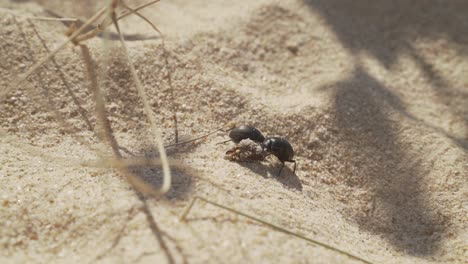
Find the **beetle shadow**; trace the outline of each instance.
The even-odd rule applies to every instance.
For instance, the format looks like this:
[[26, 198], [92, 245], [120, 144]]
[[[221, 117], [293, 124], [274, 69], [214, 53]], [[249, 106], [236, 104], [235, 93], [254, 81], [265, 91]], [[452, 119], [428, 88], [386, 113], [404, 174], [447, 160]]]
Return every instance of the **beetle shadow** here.
[[241, 166], [250, 170], [266, 179], [271, 178], [275, 179], [279, 182], [284, 186], [288, 188], [293, 189], [300, 191], [303, 189], [302, 184], [300, 180], [297, 176], [288, 166], [289, 164], [285, 165], [280, 175], [278, 173], [281, 167], [281, 163], [277, 163], [266, 165], [259, 162], [236, 162]]

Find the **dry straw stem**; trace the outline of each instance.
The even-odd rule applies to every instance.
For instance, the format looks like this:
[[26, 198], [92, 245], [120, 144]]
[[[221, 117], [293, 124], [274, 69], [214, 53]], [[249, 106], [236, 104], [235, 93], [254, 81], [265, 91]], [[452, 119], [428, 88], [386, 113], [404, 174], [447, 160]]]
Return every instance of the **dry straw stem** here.
[[367, 264], [372, 264], [372, 263], [362, 258], [349, 253], [332, 246], [326, 244], [297, 233], [291, 231], [287, 229], [277, 225], [268, 222], [256, 217], [247, 214], [226, 206], [220, 204], [199, 196], [195, 196], [189, 205], [182, 214], [180, 218], [181, 221], [187, 221], [187, 216], [190, 212], [194, 205], [197, 200], [200, 200], [212, 205], [228, 211], [237, 214], [255, 221], [286, 234], [294, 236], [309, 242], [316, 245], [326, 248], [333, 251], [347, 256], [351, 258]]
[[[105, 142], [111, 146], [114, 156], [111, 163], [114, 167], [124, 175], [127, 181], [131, 186], [145, 195], [159, 196], [165, 193], [163, 191], [157, 190], [145, 182], [137, 176], [132, 174], [128, 169], [129, 168], [122, 158], [122, 156], [119, 150], [117, 142], [113, 134], [112, 129], [105, 110], [104, 99], [99, 88], [96, 75], [93, 69], [91, 57], [89, 51], [86, 46], [80, 45], [87, 70], [88, 75], [90, 79], [91, 89], [93, 93], [96, 106], [96, 113], [98, 121], [102, 130], [102, 136]], [[158, 162], [152, 162], [153, 166]]]
[[235, 127], [235, 125], [231, 123], [228, 123], [228, 124], [207, 134], [194, 138], [193, 138], [189, 140], [184, 141], [173, 144], [163, 146], [166, 148], [173, 147], [185, 144], [196, 141], [197, 140], [205, 138], [220, 131], [226, 132], [224, 131], [226, 130], [222, 130], [226, 127], [230, 127], [231, 128]]
[[[99, 24], [98, 24], [96, 28], [88, 32], [77, 37], [74, 41], [77, 43], [90, 39], [96, 36], [101, 33], [109, 26], [113, 23], [112, 19], [111, 18], [107, 16], [105, 20]], [[150, 2], [149, 2], [138, 7], [134, 9], [129, 9], [126, 5], [122, 5], [126, 8], [130, 10], [126, 12], [117, 17], [117, 21], [123, 18], [147, 7], [160, 1], [161, 0], [155, 0]], [[123, 3], [119, 1], [114, 1], [112, 4], [119, 2], [120, 2], [121, 5]], [[144, 19], [151, 24], [145, 17]], [[158, 32], [160, 31], [156, 29]], [[138, 15], [141, 17], [143, 16]]]
[[[112, 163], [116, 168], [124, 174], [131, 185], [143, 193], [154, 196], [158, 196], [167, 192], [171, 185], [171, 178], [168, 161], [161, 138], [161, 134], [156, 126], [154, 115], [149, 105], [146, 94], [138, 77], [135, 69], [130, 59], [128, 49], [118, 26], [117, 20], [134, 13], [138, 10], [160, 1], [152, 1], [133, 10], [124, 6], [131, 11], [122, 14], [118, 19], [115, 14], [115, 9], [120, 2], [115, 0], [110, 0], [108, 5], [97, 12], [93, 17], [88, 20], [79, 28], [72, 33], [71, 36], [56, 49], [33, 65], [28, 71], [10, 86], [3, 91], [0, 91], [0, 100], [13, 89], [17, 87], [44, 64], [51, 59], [71, 41], [76, 44], [81, 39], [76, 38], [82, 36], [94, 36], [103, 31], [109, 24], [114, 23], [119, 34], [134, 79], [136, 83], [138, 93], [143, 102], [145, 113], [151, 125], [151, 129], [157, 142], [158, 149], [161, 154], [161, 162], [164, 174], [164, 180], [163, 185], [160, 190], [156, 190], [139, 178], [128, 171], [128, 166], [122, 160], [122, 155], [120, 154], [117, 142], [113, 135], [111, 127], [105, 108], [105, 103], [98, 86], [97, 78], [93, 70], [91, 57], [86, 46], [81, 46], [82, 52], [91, 84], [91, 89], [93, 92], [96, 105], [96, 113], [102, 132], [102, 137], [112, 148], [115, 159]], [[107, 12], [108, 14], [104, 19], [105, 24], [99, 24], [97, 28], [91, 31], [93, 33], [80, 35], [85, 29]], [[154, 28], [159, 32], [159, 30], [145, 18], [144, 19]], [[160, 164], [153, 160], [150, 164], [155, 165]]]
[[[71, 124], [67, 122], [65, 118], [58, 110], [53, 107], [54, 104], [49, 100], [46, 103], [42, 100], [38, 100], [42, 105], [45, 108], [54, 115], [54, 117], [61, 126], [65, 131], [70, 133], [77, 141], [84, 145], [89, 147], [92, 150], [97, 153], [101, 150], [90, 145], [85, 142], [85, 140], [73, 133], [74, 128]], [[19, 30], [24, 41], [28, 46], [30, 51], [34, 50], [33, 49], [26, 37], [24, 33], [22, 28], [14, 16], [13, 15], [13, 20], [14, 20]], [[34, 27], [34, 24], [28, 19], [29, 24], [31, 25], [34, 31], [48, 53], [50, 51], [47, 47], [45, 41], [41, 38], [39, 34]], [[61, 72], [60, 68], [52, 57], [52, 61], [57, 72], [59, 72], [59, 76], [64, 76]], [[46, 84], [44, 83], [43, 78], [39, 78], [39, 86], [45, 91]], [[34, 59], [34, 53], [30, 52], [31, 59]], [[61, 77], [62, 81], [63, 81], [64, 85], [67, 85], [65, 79]], [[43, 95], [44, 93], [38, 93]]]
[[[168, 57], [166, 47], [165, 49], [165, 44], [164, 37], [161, 31], [149, 20], [144, 16], [139, 13], [139, 9], [133, 9], [131, 8], [122, 1], [121, 0], [121, 5], [129, 11], [126, 13], [132, 13], [136, 15], [142, 19], [150, 25], [161, 37], [162, 42], [162, 46], [164, 53], [164, 57], [163, 55], [165, 62], [167, 68], [168, 66], [168, 72], [167, 76], [166, 76], [168, 80], [169, 86], [171, 89], [172, 105], [175, 107], [174, 93], [174, 89], [172, 84], [171, 69], [169, 69]], [[174, 110], [173, 115], [174, 124], [175, 128], [175, 144], [179, 143], [178, 140], [178, 124], [177, 120], [176, 109], [172, 109]]]
[[128, 48], [126, 44], [123, 36], [120, 30], [117, 19], [114, 12], [112, 12], [112, 19], [120, 38], [120, 41], [124, 50], [132, 75], [133, 76], [138, 93], [143, 103], [145, 113], [150, 124], [151, 130], [152, 131], [157, 144], [158, 151], [159, 151], [163, 169], [164, 179], [163, 184], [160, 190], [162, 194], [166, 193], [169, 189], [171, 185], [171, 174], [166, 153], [163, 145], [161, 133], [155, 122], [156, 119], [148, 101], [144, 88], [137, 74], [129, 54]]
[[46, 17], [23, 17], [26, 19], [30, 20], [47, 21], [52, 21], [69, 22], [78, 22], [79, 20], [80, 19], [72, 18], [64, 18]]
[[[96, 108], [96, 113], [98, 121], [102, 130], [102, 136], [105, 142], [111, 146], [114, 156], [111, 161], [110, 164], [123, 174], [130, 185], [145, 195], [158, 196], [162, 194], [161, 192], [153, 188], [141, 179], [129, 172], [128, 167], [125, 163], [119, 150], [117, 142], [113, 134], [111, 126], [107, 116], [102, 95], [99, 88], [96, 76], [94, 73], [90, 56], [89, 51], [86, 46], [80, 45], [86, 66], [91, 85], [91, 90], [93, 91]], [[105, 164], [104, 161], [101, 166]]]
[[[90, 32], [83, 34], [81, 34], [84, 30], [90, 26], [96, 21], [105, 13], [108, 8], [108, 6], [102, 8], [93, 16], [89, 19], [80, 27], [76, 30], [61, 44], [57, 48], [51, 52], [45, 57], [37, 62], [32, 66], [22, 75], [9, 86], [0, 92], [0, 101], [11, 91], [16, 88], [20, 85], [32, 74], [40, 68], [43, 64], [47, 62], [52, 58], [60, 51], [70, 42], [79, 43], [79, 42], [90, 38], [95, 36], [104, 30], [108, 26], [112, 24], [112, 20], [108, 20], [104, 23], [99, 24], [95, 29]], [[153, 0], [134, 9], [136, 11], [140, 10], [147, 7], [160, 1], [161, 0]], [[125, 12], [117, 18], [119, 20], [133, 13], [131, 12]], [[54, 18], [50, 18], [50, 20], [58, 20]]]
[[[118, 159], [113, 156], [101, 156], [97, 159], [92, 159], [86, 160], [75, 158], [55, 156], [48, 153], [42, 150], [25, 143], [20, 139], [10, 135], [3, 129], [0, 128], [0, 142], [6, 143], [16, 147], [16, 149], [24, 151], [28, 154], [39, 158], [45, 161], [58, 165], [62, 165], [67, 167], [72, 166], [78, 166], [94, 168], [109, 168], [121, 166], [129, 167], [146, 166], [162, 166], [160, 159], [142, 158], [132, 158]], [[188, 168], [176, 160], [168, 158], [168, 161], [171, 166], [183, 171]]]
[[[159, 159], [143, 158], [132, 158], [118, 159], [112, 156], [102, 156], [97, 159], [92, 159], [86, 160], [75, 158], [54, 156], [42, 150], [25, 143], [20, 139], [10, 135], [3, 129], [0, 128], [0, 141], [14, 146], [19, 150], [25, 151], [29, 155], [35, 156], [45, 161], [53, 163], [56, 165], [71, 166], [80, 166], [94, 168], [109, 168], [121, 166], [129, 167], [146, 166], [161, 166], [162, 164]], [[168, 161], [171, 167], [174, 167], [182, 171], [188, 170], [187, 167], [176, 160], [168, 158]]]
[[[149, 20], [138, 12], [140, 10], [138, 9], [133, 9], [131, 8], [122, 1], [121, 4], [124, 8], [128, 10], [128, 12], [124, 14], [134, 14], [141, 18], [142, 19], [146, 22], [156, 31], [162, 36], [162, 34], [160, 30]], [[116, 19], [115, 19], [114, 23], [118, 23], [116, 22], [120, 19], [118, 18]], [[164, 42], [164, 37], [163, 40]]]
[[91, 18], [87, 21], [78, 29], [64, 42], [57, 48], [42, 59], [36, 63], [22, 76], [11, 85], [4, 90], [0, 92], [0, 101], [7, 94], [12, 90], [20, 85], [24, 81], [33, 73], [37, 70], [45, 63], [53, 57], [61, 50], [71, 41], [81, 33], [86, 27], [90, 25], [100, 17], [103, 15], [107, 8], [102, 8]]

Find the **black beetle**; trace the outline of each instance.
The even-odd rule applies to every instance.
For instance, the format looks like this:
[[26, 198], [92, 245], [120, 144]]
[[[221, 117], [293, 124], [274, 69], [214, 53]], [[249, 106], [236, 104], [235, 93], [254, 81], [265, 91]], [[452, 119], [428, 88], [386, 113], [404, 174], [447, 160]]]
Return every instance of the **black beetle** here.
[[281, 173], [281, 172], [285, 165], [285, 162], [293, 162], [294, 166], [293, 173], [295, 173], [296, 167], [296, 162], [297, 161], [293, 160], [294, 155], [294, 151], [293, 148], [289, 142], [285, 139], [280, 137], [267, 137], [262, 144], [263, 149], [269, 153], [274, 155], [282, 162], [282, 166], [278, 174], [278, 177]]
[[265, 138], [259, 130], [254, 127], [250, 126], [246, 126], [242, 125], [234, 128], [230, 131], [229, 136], [233, 142], [238, 143], [242, 140], [245, 139], [250, 139], [256, 142], [262, 142], [266, 139]]

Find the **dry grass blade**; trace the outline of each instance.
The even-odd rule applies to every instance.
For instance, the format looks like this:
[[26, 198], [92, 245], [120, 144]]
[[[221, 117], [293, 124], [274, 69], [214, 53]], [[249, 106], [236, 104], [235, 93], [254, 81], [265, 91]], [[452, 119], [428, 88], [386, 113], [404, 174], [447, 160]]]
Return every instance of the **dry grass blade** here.
[[30, 20], [47, 21], [51, 21], [68, 22], [78, 22], [79, 20], [80, 19], [72, 18], [64, 18], [46, 17], [26, 17], [24, 18]]
[[41, 67], [41, 66], [52, 58], [60, 51], [70, 42], [74, 40], [83, 30], [94, 22], [100, 17], [104, 14], [107, 8], [102, 8], [91, 18], [87, 21], [78, 29], [64, 42], [57, 48], [42, 59], [36, 63], [24, 74], [18, 80], [14, 81], [12, 85], [8, 86], [4, 91], [0, 91], [0, 100], [6, 96], [10, 91], [17, 87], [23, 82], [32, 74]]
[[138, 10], [134, 9], [131, 8], [124, 3], [121, 3], [123, 7], [127, 9], [130, 14], [132, 14], [132, 13], [136, 15], [142, 19], [146, 22], [156, 31], [161, 35], [162, 35], [161, 31], [149, 20], [138, 12]]
[[[121, 166], [129, 167], [144, 166], [161, 166], [162, 164], [159, 159], [145, 158], [134, 158], [118, 159], [114, 157], [110, 157], [102, 156], [97, 159], [83, 160], [83, 159], [54, 156], [38, 148], [22, 142], [21, 140], [8, 134], [4, 129], [0, 128], [0, 142], [9, 144], [16, 147], [17, 149], [26, 153], [29, 155], [37, 157], [45, 161], [55, 164], [55, 165], [60, 164], [67, 167], [72, 166], [80, 166], [94, 168], [111, 168]], [[167, 159], [170, 165], [183, 171], [187, 168], [176, 160]]]
[[175, 144], [179, 143], [178, 138], [178, 125], [176, 105], [174, 95], [174, 88], [172, 83], [172, 79], [171, 70], [169, 67], [168, 56], [167, 51], [165, 47], [165, 42], [164, 37], [161, 31], [149, 20], [144, 16], [140, 14], [138, 9], [133, 9], [129, 7], [129, 6], [122, 2], [121, 1], [121, 5], [125, 8], [126, 8], [129, 14], [132, 13], [136, 15], [142, 19], [147, 23], [161, 36], [162, 44], [162, 48], [164, 52], [164, 59], [166, 66], [168, 69], [167, 75], [166, 77], [168, 81], [169, 87], [171, 88], [171, 92], [173, 112], [173, 118], [175, 129]]
[[[11, 85], [7, 87], [2, 91], [0, 91], [0, 101], [10, 92], [17, 87], [22, 83], [32, 74], [39, 69], [42, 65], [48, 61], [53, 57], [66, 46], [69, 42], [73, 42], [78, 43], [84, 40], [90, 39], [98, 34], [104, 30], [108, 26], [112, 24], [112, 20], [108, 20], [105, 24], [101, 23], [96, 29], [91, 32], [86, 33], [81, 36], [82, 32], [96, 21], [105, 13], [108, 8], [104, 7], [99, 10], [94, 16], [89, 19], [80, 27], [71, 34], [66, 41], [59, 45], [55, 50], [50, 53], [45, 57], [36, 63], [25, 73]], [[119, 16], [116, 20], [119, 20], [135, 12], [147, 7], [160, 1], [161, 0], [155, 0], [148, 3], [142, 5], [134, 9], [133, 12], [127, 12]], [[54, 18], [36, 18], [34, 19], [45, 20], [74, 21], [74, 19], [65, 18], [65, 20], [62, 20]]]
[[[100, 152], [99, 148], [98, 148], [86, 143], [85, 139], [79, 136], [75, 133], [73, 133], [74, 129], [75, 129], [66, 119], [54, 106], [53, 102], [46, 95], [47, 101], [42, 100], [38, 100], [43, 106], [46, 109], [53, 115], [55, 119], [65, 131], [69, 133], [73, 138], [96, 153]], [[20, 23], [16, 19], [13, 15], [13, 19], [18, 28], [23, 41], [28, 47], [30, 59], [35, 60], [34, 55], [33, 48], [28, 40], [25, 35], [24, 30]], [[46, 52], [50, 52], [45, 42], [41, 37], [35, 27], [34, 24], [27, 20], [30, 26], [31, 26], [37, 37], [41, 42]], [[40, 77], [38, 86], [42, 90], [37, 92], [42, 96], [48, 94], [47, 88], [46, 90], [47, 85], [44, 81], [42, 77]], [[59, 67], [56, 61], [52, 58], [53, 65], [55, 69], [60, 77], [63, 84], [67, 87], [67, 84]], [[38, 72], [39, 76], [41, 76], [43, 72]], [[90, 129], [92, 127], [88, 124]], [[11, 141], [14, 142], [14, 140]]]
[[229, 124], [227, 125], [209, 133], [201, 136], [184, 141], [168, 145], [164, 146], [165, 148], [177, 146], [186, 144], [192, 142], [196, 141], [197, 140], [205, 138], [211, 135], [221, 131], [225, 131], [222, 129], [225, 128], [227, 126], [231, 127], [232, 125], [233, 124]]
[[[133, 9], [134, 12], [136, 12], [145, 8], [156, 3], [160, 2], [160, 0], [154, 0], [152, 1], [147, 3], [137, 7], [138, 8]], [[117, 19], [119, 20], [131, 14], [133, 12], [126, 12], [124, 13], [120, 15], [119, 15]]]
[[103, 137], [106, 142], [111, 146], [114, 154], [120, 159], [121, 155], [119, 151], [117, 142], [113, 136], [110, 122], [107, 118], [104, 99], [98, 85], [97, 77], [94, 72], [90, 53], [88, 49], [85, 45], [80, 45], [84, 61], [86, 66], [87, 74], [90, 80], [90, 86], [96, 106], [96, 114], [98, 122], [100, 127], [101, 133], [98, 133], [100, 137]]
[[163, 169], [164, 179], [163, 184], [160, 190], [162, 194], [166, 193], [170, 189], [171, 183], [171, 174], [166, 153], [163, 145], [161, 133], [155, 122], [155, 117], [153, 112], [148, 101], [147, 96], [145, 92], [142, 84], [131, 61], [130, 55], [122, 33], [121, 33], [115, 13], [112, 13], [112, 18], [115, 26], [120, 38], [121, 43], [129, 65], [131, 73], [134, 79], [138, 94], [141, 99], [143, 103], [145, 113], [150, 124], [151, 130], [154, 136], [161, 159]]
[[[77, 37], [75, 41], [78, 43], [85, 41], [94, 37], [103, 32], [109, 26], [113, 23], [112, 19], [111, 18], [110, 20], [108, 15], [105, 20], [102, 22], [95, 28], [92, 30]], [[129, 9], [132, 11], [128, 11], [122, 14], [117, 17], [117, 21], [130, 15], [151, 5], [156, 3], [160, 1], [161, 0], [156, 0], [142, 5], [134, 9]]]
[[351, 258], [367, 264], [372, 264], [372, 263], [362, 258], [349, 253], [332, 246], [326, 244], [297, 233], [291, 231], [287, 229], [277, 225], [268, 222], [256, 217], [252, 216], [231, 208], [209, 200], [205, 198], [199, 196], [195, 196], [189, 205], [180, 217], [181, 221], [187, 221], [187, 216], [190, 212], [194, 205], [197, 200], [200, 200], [220, 208], [255, 221], [286, 234], [294, 236], [309, 242], [316, 245], [326, 248], [333, 251], [347, 256]]
[[[91, 82], [91, 89], [93, 92], [96, 105], [96, 115], [100, 126], [103, 139], [110, 145], [113, 151], [114, 157], [106, 163], [106, 162], [101, 163], [100, 166], [107, 166], [111, 165], [123, 174], [130, 185], [145, 195], [158, 196], [162, 194], [161, 192], [153, 188], [141, 179], [134, 175], [129, 173], [127, 164], [123, 160], [116, 140], [113, 134], [109, 120], [107, 119], [107, 115], [104, 104], [104, 100], [101, 93], [98, 85], [97, 78], [93, 70], [91, 57], [89, 51], [86, 46], [82, 45], [81, 46], [83, 57], [86, 65], [88, 76]], [[81, 165], [89, 165], [91, 164], [81, 163]], [[153, 161], [153, 165], [158, 163]]]

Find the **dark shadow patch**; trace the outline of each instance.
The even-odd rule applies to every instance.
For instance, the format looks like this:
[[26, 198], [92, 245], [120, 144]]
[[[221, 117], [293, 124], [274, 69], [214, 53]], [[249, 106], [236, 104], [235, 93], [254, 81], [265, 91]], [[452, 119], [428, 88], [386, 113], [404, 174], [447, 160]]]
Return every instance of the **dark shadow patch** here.
[[466, 32], [466, 15], [468, 11], [468, 2], [463, 0], [443, 1], [433, 1], [429, 2], [421, 0], [412, 1], [400, 0], [389, 1], [383, 0], [305, 0], [306, 5], [314, 11], [318, 11], [331, 27], [342, 44], [354, 53], [365, 51], [371, 54], [383, 64], [388, 67], [398, 59], [398, 55], [406, 52], [406, 45], [422, 38], [428, 41], [435, 41], [439, 39], [447, 39], [453, 43], [468, 44], [468, 36], [462, 32]]
[[272, 178], [276, 180], [286, 187], [291, 189], [295, 189], [302, 192], [302, 186], [301, 182], [295, 173], [286, 165], [283, 169], [280, 176], [278, 173], [281, 167], [281, 164], [272, 164], [266, 165], [262, 163], [244, 162], [236, 162], [240, 165], [265, 178]]
[[[425, 196], [424, 177], [428, 170], [420, 165], [422, 161], [405, 153], [409, 146], [398, 138], [397, 133], [401, 127], [387, 117], [386, 107], [396, 104], [404, 109], [404, 105], [380, 83], [361, 68], [357, 68], [352, 76], [348, 79], [335, 84], [336, 91], [335, 98], [335, 112], [334, 122], [341, 135], [338, 143], [343, 146], [342, 153], [337, 153], [339, 160], [347, 160], [346, 164], [338, 173], [343, 176], [342, 182], [350, 187], [361, 188], [369, 190], [374, 206], [369, 212], [362, 207], [351, 212], [362, 229], [381, 235], [396, 247], [412, 255], [419, 256], [431, 255], [440, 248], [441, 239], [431, 234], [445, 231], [443, 215], [433, 206], [429, 204]], [[350, 203], [359, 202], [354, 193], [349, 193]]]
[[[353, 54], [365, 53], [370, 54], [380, 62], [384, 67], [389, 68], [396, 63], [401, 56], [408, 55], [413, 59], [425, 76], [430, 82], [438, 101], [448, 106], [453, 115], [459, 117], [465, 129], [461, 132], [462, 136], [455, 136], [445, 129], [431, 125], [411, 115], [405, 115], [417, 121], [421, 121], [450, 138], [456, 144], [466, 150], [468, 149], [468, 106], [466, 102], [468, 94], [461, 91], [461, 89], [455, 90], [434, 67], [431, 62], [426, 60], [412, 43], [421, 41], [434, 42], [445, 40], [466, 47], [468, 43], [466, 20], [466, 15], [468, 11], [468, 2], [463, 0], [445, 1], [433, 1], [429, 2], [421, 0], [412, 1], [400, 0], [391, 1], [379, 0], [361, 0], [357, 1], [347, 0], [304, 0], [305, 4], [312, 10], [319, 13], [334, 32], [341, 44]], [[468, 55], [468, 48], [461, 48], [456, 51], [461, 55]]]
[[468, 92], [462, 92], [461, 89], [456, 90], [452, 89], [450, 84], [431, 62], [427, 60], [415, 49], [410, 46], [408, 48], [408, 53], [416, 63], [424, 74], [428, 77], [432, 84], [432, 88], [436, 95], [436, 100], [449, 108], [453, 115], [460, 117], [465, 126], [465, 130], [464, 132], [465, 138], [459, 138], [454, 136], [440, 128], [436, 129], [442, 130], [445, 135], [454, 141], [458, 146], [468, 150]]
[[[193, 177], [196, 176], [194, 171], [192, 171], [185, 165], [183, 169], [176, 166], [172, 166], [170, 167], [172, 178], [170, 190], [164, 196], [169, 199], [187, 199], [193, 188]], [[160, 189], [163, 183], [163, 172], [161, 166], [155, 166], [144, 164], [146, 165], [129, 166], [128, 171], [156, 189]], [[141, 151], [142, 155], [134, 155], [133, 157], [139, 156], [146, 159], [159, 159], [159, 155], [157, 149], [153, 148], [149, 148]], [[171, 156], [170, 152], [166, 155]]]

